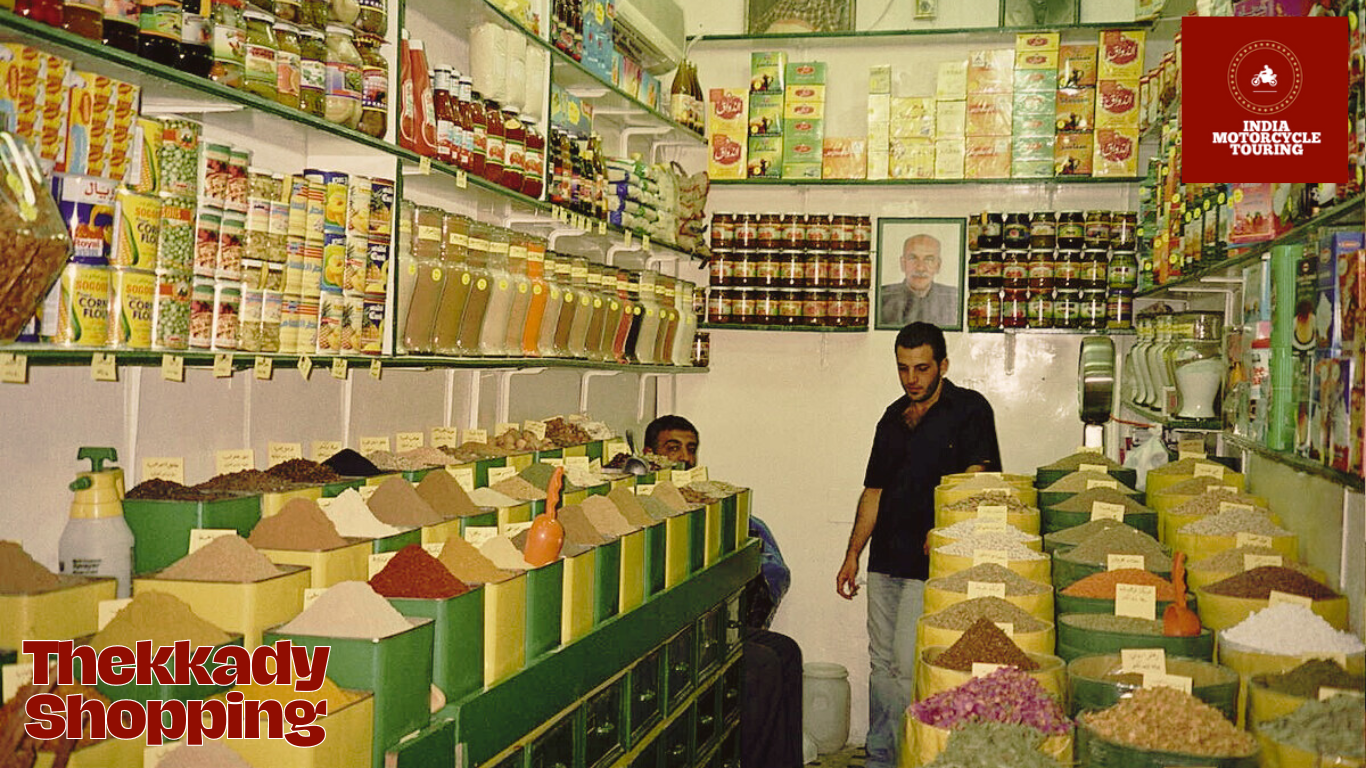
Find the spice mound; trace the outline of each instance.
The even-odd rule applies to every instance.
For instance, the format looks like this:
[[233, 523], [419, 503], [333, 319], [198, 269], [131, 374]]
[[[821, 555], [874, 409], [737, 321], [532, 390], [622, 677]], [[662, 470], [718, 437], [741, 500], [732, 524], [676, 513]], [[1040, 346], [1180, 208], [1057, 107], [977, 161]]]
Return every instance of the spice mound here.
[[1005, 584], [1006, 596], [1015, 596], [1032, 595], [1051, 592], [1052, 588], [1048, 585], [1030, 580], [1003, 566], [993, 563], [983, 563], [955, 573], [949, 576], [932, 579], [926, 582], [927, 587], [955, 593], [967, 593], [970, 582], [999, 583]]
[[986, 676], [974, 678], [955, 688], [936, 694], [910, 706], [909, 712], [922, 723], [941, 728], [952, 729], [961, 724], [980, 722], [994, 722], [1024, 725], [1048, 735], [1069, 733], [1071, 726], [1060, 705], [1039, 682], [1020, 670], [1008, 667], [997, 670]]
[[1240, 509], [1230, 509], [1190, 523], [1179, 529], [1179, 533], [1190, 535], [1208, 535], [1233, 536], [1239, 533], [1246, 533], [1277, 537], [1292, 536], [1292, 532], [1279, 527], [1263, 512]]
[[1359, 654], [1366, 650], [1366, 645], [1352, 633], [1335, 629], [1324, 619], [1304, 606], [1280, 603], [1251, 614], [1239, 624], [1222, 631], [1220, 640], [1225, 647], [1231, 644], [1255, 651], [1283, 655], [1303, 655], [1311, 653]]
[[348, 543], [338, 532], [336, 527], [315, 501], [307, 499], [291, 499], [276, 515], [262, 519], [253, 529], [247, 540], [249, 544], [260, 549], [320, 551], [333, 549], [344, 546]]
[[1334, 590], [1299, 572], [1288, 568], [1272, 566], [1261, 566], [1238, 574], [1205, 587], [1207, 593], [1243, 598], [1268, 599], [1272, 590], [1319, 600], [1331, 599], [1341, 597]]
[[379, 485], [367, 503], [377, 519], [387, 524], [402, 528], [437, 524], [444, 522], [444, 518], [434, 510], [417, 492], [411, 483], [401, 477], [391, 477]]
[[985, 620], [993, 624], [1008, 623], [1013, 625], [1012, 630], [1017, 633], [1025, 633], [1042, 631], [1048, 629], [1048, 624], [1036, 618], [1023, 609], [999, 597], [981, 597], [956, 603], [942, 610], [924, 616], [923, 620], [927, 626], [950, 630], [967, 630], [980, 620]]
[[264, 580], [280, 575], [282, 571], [248, 542], [235, 534], [218, 537], [177, 561], [160, 572], [156, 578], [178, 580], [246, 583]]
[[1193, 498], [1177, 506], [1171, 510], [1171, 514], [1182, 516], [1198, 516], [1203, 517], [1216, 514], [1222, 511], [1222, 505], [1226, 503], [1246, 505], [1262, 511], [1265, 515], [1268, 510], [1263, 506], [1263, 501], [1256, 497], [1226, 490], [1224, 486], [1220, 486], [1215, 489], [1201, 492]]
[[342, 477], [330, 467], [322, 464], [304, 459], [292, 459], [280, 463], [266, 470], [267, 474], [299, 483], [316, 484], [325, 484], [341, 481]]
[[501, 570], [475, 547], [467, 541], [458, 537], [449, 538], [443, 547], [439, 560], [448, 571], [467, 584], [484, 584], [504, 580], [516, 574], [510, 571]]
[[1112, 528], [1088, 537], [1075, 547], [1057, 556], [1069, 561], [1097, 565], [1106, 565], [1109, 555], [1114, 554], [1141, 555], [1144, 559], [1144, 564], [1147, 569], [1169, 572], [1172, 566], [1171, 559], [1154, 538], [1134, 528], [1125, 525], [1118, 528]]
[[1104, 466], [1108, 469], [1121, 469], [1123, 466], [1101, 453], [1085, 451], [1079, 451], [1039, 468], [1043, 470], [1069, 470], [1076, 471], [1083, 465], [1093, 465]]
[[16, 541], [0, 541], [0, 594], [31, 594], [56, 588], [60, 584], [59, 577], [32, 559]]
[[218, 475], [194, 487], [198, 491], [233, 491], [258, 493], [290, 491], [298, 486], [294, 481], [274, 476], [263, 471], [251, 469], [232, 473]]
[[1253, 755], [1258, 750], [1255, 738], [1249, 733], [1239, 730], [1216, 709], [1189, 694], [1167, 687], [1139, 689], [1109, 709], [1081, 715], [1081, 722], [1101, 737], [1109, 741], [1142, 749], [1214, 757], [1241, 757]]
[[1343, 690], [1366, 691], [1366, 675], [1350, 673], [1340, 665], [1333, 661], [1322, 659], [1315, 659], [1306, 662], [1284, 673], [1259, 675], [1253, 681], [1261, 683], [1272, 690], [1303, 698], [1318, 699], [1320, 688], [1324, 687]]
[[546, 438], [552, 442], [558, 447], [567, 447], [590, 442], [593, 438], [585, 429], [578, 424], [569, 422], [564, 417], [556, 417], [545, 422], [546, 432]]
[[943, 555], [966, 557], [974, 557], [976, 551], [988, 549], [1005, 551], [1008, 561], [1034, 561], [1046, 559], [1047, 555], [1030, 549], [1016, 540], [1010, 534], [994, 533], [976, 533], [970, 537], [956, 540], [946, 545], [937, 548], [933, 551]]
[[151, 479], [138, 484], [126, 492], [125, 499], [144, 500], [163, 500], [196, 502], [217, 500], [232, 497], [233, 493], [229, 491], [213, 491], [194, 487], [190, 487], [171, 481], [159, 479]]
[[1095, 632], [1106, 632], [1126, 634], [1160, 636], [1164, 635], [1164, 625], [1162, 620], [1150, 620], [1127, 616], [1119, 616], [1101, 613], [1075, 613], [1061, 615], [1058, 620], [1060, 624], [1071, 626], [1083, 630]]
[[327, 466], [332, 469], [340, 475], [348, 477], [369, 477], [384, 473], [379, 468], [357, 451], [345, 448], [323, 462]]
[[1069, 596], [1115, 600], [1117, 584], [1127, 584], [1156, 587], [1156, 600], [1168, 602], [1175, 601], [1175, 589], [1173, 583], [1149, 572], [1136, 569], [1119, 569], [1093, 574], [1077, 581], [1066, 588], [1060, 593]]
[[1053, 509], [1058, 511], [1080, 513], [1091, 513], [1096, 502], [1112, 504], [1118, 504], [1124, 506], [1126, 515], [1139, 514], [1156, 514], [1153, 510], [1137, 502], [1133, 497], [1111, 488], [1096, 487], [1079, 493], [1054, 506]]
[[[951, 540], [970, 539], [976, 536], [980, 535], [977, 529], [979, 520], [975, 519], [961, 521], [950, 526], [937, 529], [937, 533], [941, 536]], [[1027, 533], [1011, 526], [1007, 525], [1004, 531], [997, 531], [996, 534], [1006, 539], [1022, 543], [1039, 540], [1038, 536]]]
[[1150, 474], [1163, 475], [1193, 475], [1199, 469], [1206, 467], [1211, 467], [1220, 474], [1231, 471], [1222, 464], [1207, 459], [1189, 458], [1165, 464], [1150, 470]]
[[1019, 499], [1012, 495], [977, 493], [946, 505], [941, 509], [953, 512], [974, 512], [981, 506], [1006, 506], [1009, 514], [1038, 514], [1038, 509], [1029, 506]]
[[1039, 663], [1030, 658], [991, 620], [983, 618], [971, 625], [957, 641], [933, 661], [934, 666], [960, 671], [970, 672], [974, 663], [987, 663], [1011, 666], [1027, 671], [1035, 670], [1040, 667]]
[[420, 545], [410, 544], [398, 551], [381, 570], [369, 580], [370, 586], [381, 596], [393, 598], [445, 599], [469, 592], [469, 587], [457, 578], [438, 560], [426, 552]]
[[154, 646], [171, 645], [177, 641], [188, 639], [192, 646], [215, 646], [228, 642], [232, 636], [196, 615], [187, 604], [172, 595], [153, 591], [140, 591], [93, 638], [90, 644], [97, 652], [116, 644], [132, 648], [138, 640], [151, 640]]
[[228, 747], [220, 743], [210, 742], [199, 746], [182, 745], [168, 752], [156, 765], [160, 768], [252, 768], [251, 764]]
[[1129, 527], [1125, 523], [1110, 519], [1100, 519], [1091, 521], [1075, 526], [1067, 528], [1045, 535], [1045, 541], [1051, 544], [1062, 546], [1076, 546], [1092, 536], [1122, 527]]
[[1115, 483], [1118, 491], [1126, 493], [1134, 493], [1134, 490], [1107, 473], [1103, 473], [1092, 471], [1079, 471], [1068, 474], [1042, 490], [1049, 492], [1080, 493], [1091, 489], [1091, 484], [1096, 482], [1103, 483]]
[[401, 533], [405, 529], [384, 523], [377, 518], [360, 494], [354, 489], [349, 489], [331, 500], [324, 500], [324, 513], [336, 528], [338, 533], [343, 536], [369, 538], [381, 538]]
[[1259, 730], [1274, 741], [1324, 756], [1321, 765], [1332, 765], [1331, 757], [1342, 757], [1360, 760], [1366, 756], [1366, 709], [1360, 696], [1337, 695], [1325, 701], [1308, 701], [1288, 715], [1258, 726]]
[[1204, 571], [1230, 573], [1239, 573], [1247, 570], [1247, 555], [1276, 557], [1281, 559], [1281, 566], [1310, 576], [1315, 570], [1304, 564], [1289, 560], [1279, 551], [1269, 547], [1244, 546], [1229, 550], [1225, 550], [1216, 555], [1208, 557], [1189, 563], [1188, 569], [1192, 571]]
[[280, 628], [280, 633], [320, 636], [356, 638], [381, 638], [409, 630], [413, 625], [365, 582], [355, 581], [343, 581], [326, 590], [307, 608], [292, 620]]
[[1038, 750], [1044, 739], [1043, 733], [1024, 725], [989, 722], [961, 724], [951, 732], [944, 749], [926, 768], [996, 768], [1003, 765], [1012, 768], [1057, 768], [1058, 761]]
[[452, 519], [477, 515], [479, 511], [465, 490], [449, 472], [439, 470], [428, 473], [417, 486], [417, 492], [437, 513], [446, 519]]

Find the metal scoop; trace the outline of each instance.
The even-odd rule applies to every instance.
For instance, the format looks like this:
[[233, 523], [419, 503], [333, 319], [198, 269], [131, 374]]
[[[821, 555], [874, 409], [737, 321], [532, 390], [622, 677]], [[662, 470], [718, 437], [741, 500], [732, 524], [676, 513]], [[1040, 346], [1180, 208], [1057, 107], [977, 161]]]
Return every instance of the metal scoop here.
[[623, 465], [623, 471], [636, 476], [642, 476], [650, 473], [650, 468], [648, 464], [637, 456], [633, 431], [628, 429], [626, 432], [626, 440], [631, 454]]

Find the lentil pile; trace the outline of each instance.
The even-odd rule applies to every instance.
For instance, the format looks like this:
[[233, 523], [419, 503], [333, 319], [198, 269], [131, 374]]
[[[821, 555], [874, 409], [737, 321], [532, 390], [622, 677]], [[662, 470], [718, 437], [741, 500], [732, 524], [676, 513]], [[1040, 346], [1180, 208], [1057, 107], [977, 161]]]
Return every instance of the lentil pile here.
[[[978, 521], [974, 519], [959, 521], [953, 525], [938, 529], [937, 533], [946, 538], [955, 540], [970, 539], [980, 535], [977, 530]], [[997, 534], [1011, 540], [1021, 543], [1032, 541], [1037, 541], [1039, 537], [1025, 532], [1008, 525], [1005, 530]]]
[[910, 706], [909, 712], [921, 722], [936, 727], [950, 729], [969, 723], [993, 722], [1023, 725], [1048, 735], [1070, 733], [1071, 724], [1058, 703], [1037, 680], [1016, 668], [1003, 668], [981, 677], [975, 678], [955, 688], [938, 693]]
[[1303, 606], [1280, 603], [1255, 612], [1238, 624], [1221, 632], [1221, 640], [1226, 644], [1231, 643], [1254, 651], [1282, 655], [1304, 655], [1313, 653], [1344, 654], [1359, 654], [1366, 650], [1366, 645], [1352, 633], [1335, 629], [1324, 619]]
[[190, 487], [171, 481], [159, 479], [152, 479], [140, 483], [125, 493], [125, 499], [182, 501], [199, 502], [231, 498], [234, 494], [228, 491], [216, 491], [206, 490], [199, 487]]
[[1012, 768], [1057, 768], [1057, 761], [1038, 750], [1044, 739], [1043, 734], [1031, 727], [1023, 725], [989, 722], [959, 724], [950, 734], [944, 749], [926, 768], [996, 768], [1003, 765]]
[[403, 529], [384, 523], [378, 519], [360, 495], [355, 489], [349, 489], [338, 496], [330, 500], [324, 508], [324, 513], [333, 524], [340, 535], [365, 538], [381, 538], [401, 533]]
[[369, 580], [369, 584], [376, 593], [391, 598], [446, 599], [466, 593], [470, 588], [456, 577], [438, 560], [430, 555], [420, 545], [410, 544], [399, 550], [380, 571]]
[[1009, 513], [1038, 514], [1038, 510], [1027, 505], [1022, 501], [1014, 496], [1006, 496], [990, 494], [973, 494], [965, 498], [945, 505], [942, 509], [953, 512], [974, 512], [981, 506], [1006, 506]]
[[992, 532], [994, 533], [978, 533], [966, 538], [956, 540], [949, 544], [939, 547], [933, 551], [946, 555], [972, 557], [977, 549], [1003, 550], [1010, 561], [1035, 561], [1045, 559], [1049, 556], [1028, 548], [1007, 533]]
[[1209, 593], [1234, 597], [1258, 599], [1268, 599], [1272, 590], [1320, 600], [1341, 597], [1334, 590], [1297, 571], [1282, 567], [1262, 566], [1238, 574], [1205, 587]]
[[1075, 494], [1052, 508], [1058, 511], [1080, 513], [1091, 513], [1095, 502], [1121, 505], [1125, 507], [1125, 514], [1156, 514], [1153, 510], [1141, 504], [1131, 496], [1114, 489], [1106, 488], [1095, 488]]
[[151, 640], [154, 646], [171, 645], [180, 640], [189, 640], [192, 646], [216, 646], [229, 641], [232, 636], [196, 615], [185, 603], [172, 595], [153, 591], [141, 591], [111, 619], [109, 623], [93, 637], [90, 644], [97, 652], [116, 644], [132, 648], [138, 640]]
[[410, 629], [413, 625], [365, 582], [357, 581], [343, 581], [326, 590], [307, 608], [280, 629], [281, 633], [319, 636], [357, 638], [378, 638], [393, 635]]
[[1220, 513], [1223, 503], [1242, 504], [1267, 512], [1260, 500], [1253, 496], [1221, 490], [1206, 491], [1175, 507], [1171, 510], [1171, 514], [1185, 516], [1198, 516], [1203, 517]]
[[49, 590], [58, 586], [59, 578], [29, 556], [19, 543], [12, 541], [0, 541], [0, 594], [16, 595], [31, 594]]
[[940, 611], [924, 616], [923, 621], [929, 626], [949, 630], [967, 630], [979, 621], [984, 620], [994, 623], [1010, 623], [1014, 625], [1014, 631], [1022, 633], [1047, 630], [1048, 624], [1036, 618], [1021, 608], [998, 597], [982, 597], [957, 603]]
[[1051, 586], [1027, 579], [1008, 568], [992, 563], [984, 563], [958, 572], [946, 577], [932, 579], [927, 582], [927, 588], [933, 588], [956, 593], [967, 593], [969, 582], [986, 582], [1001, 583], [1005, 585], [1006, 596], [1017, 596], [1039, 594], [1051, 591]]
[[178, 580], [244, 583], [260, 581], [280, 575], [282, 571], [252, 545], [236, 534], [218, 537], [159, 572], [158, 578]]
[[249, 544], [260, 549], [319, 551], [345, 546], [347, 542], [315, 501], [306, 499], [291, 499], [276, 515], [262, 519], [252, 530], [247, 540]]
[[1253, 755], [1258, 750], [1255, 738], [1249, 733], [1239, 730], [1216, 709], [1189, 694], [1167, 687], [1139, 689], [1109, 709], [1080, 715], [1081, 722], [1098, 735], [1109, 741], [1142, 749], [1214, 757], [1241, 757]]
[[267, 474], [293, 482], [309, 484], [324, 484], [337, 482], [343, 479], [339, 474], [330, 467], [322, 464], [304, 459], [291, 459], [266, 469]]
[[1094, 598], [1114, 600], [1116, 593], [1116, 585], [1121, 584], [1150, 585], [1156, 587], [1156, 600], [1169, 602], [1175, 600], [1175, 589], [1173, 583], [1147, 571], [1136, 569], [1118, 569], [1093, 574], [1077, 581], [1062, 590], [1062, 594], [1075, 597]]
[[1024, 653], [1005, 632], [989, 619], [983, 618], [973, 623], [956, 642], [932, 661], [935, 666], [965, 672], [971, 671], [974, 663], [986, 663], [1006, 665], [1029, 671], [1038, 669], [1040, 665]]
[[1239, 533], [1246, 533], [1277, 537], [1292, 536], [1291, 532], [1275, 525], [1264, 512], [1230, 509], [1187, 524], [1178, 531], [1183, 534], [1202, 535], [1233, 536]]
[[1272, 690], [1303, 698], [1317, 699], [1320, 687], [1325, 687], [1343, 690], [1366, 691], [1366, 675], [1352, 674], [1334, 661], [1323, 659], [1312, 659], [1284, 673], [1260, 675], [1253, 679], [1264, 684]]
[[1061, 478], [1043, 490], [1050, 492], [1079, 493], [1088, 491], [1088, 484], [1094, 481], [1111, 481], [1117, 483], [1117, 491], [1133, 494], [1134, 490], [1107, 473], [1103, 473], [1091, 471], [1077, 471], [1069, 474]]
[[[1338, 695], [1324, 701], [1313, 700], [1305, 703], [1289, 715], [1258, 726], [1259, 731], [1275, 741], [1327, 757], [1342, 757], [1358, 760], [1366, 757], [1366, 708], [1361, 697]], [[1328, 765], [1330, 760], [1326, 759], [1317, 764]]]
[[1040, 468], [1044, 470], [1076, 470], [1083, 465], [1101, 465], [1111, 469], [1121, 469], [1123, 466], [1101, 453], [1082, 451], [1065, 457]]
[[1192, 562], [1188, 566], [1190, 570], [1237, 573], [1246, 570], [1246, 556], [1276, 556], [1282, 559], [1282, 567], [1308, 575], [1313, 570], [1304, 564], [1291, 561], [1280, 552], [1270, 547], [1255, 547], [1245, 546], [1223, 551], [1216, 555]]
[[1162, 636], [1164, 628], [1163, 620], [1150, 620], [1133, 617], [1099, 613], [1091, 614], [1065, 614], [1059, 617], [1059, 622], [1086, 631], [1144, 635]]
[[1118, 528], [1111, 528], [1088, 537], [1074, 548], [1058, 556], [1071, 561], [1097, 565], [1106, 565], [1109, 554], [1143, 555], [1145, 568], [1166, 572], [1171, 570], [1172, 563], [1170, 558], [1155, 539], [1144, 533], [1126, 525], [1122, 525]]

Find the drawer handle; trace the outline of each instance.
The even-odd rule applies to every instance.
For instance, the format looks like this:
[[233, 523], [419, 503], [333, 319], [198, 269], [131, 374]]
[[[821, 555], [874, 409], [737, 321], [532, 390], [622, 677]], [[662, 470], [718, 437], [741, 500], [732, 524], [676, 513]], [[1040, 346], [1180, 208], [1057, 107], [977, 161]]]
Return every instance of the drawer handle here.
[[648, 690], [638, 694], [637, 701], [640, 703], [649, 703], [655, 700], [657, 695], [656, 691], [652, 690]]
[[614, 724], [607, 722], [594, 729], [593, 734], [600, 737], [606, 737], [611, 735], [615, 730]]
[[698, 726], [709, 727], [714, 723], [715, 719], [714, 715], [700, 715], [698, 719]]
[[724, 690], [724, 700], [727, 702], [732, 702], [739, 699], [739, 688], [728, 688]]
[[672, 672], [679, 674], [687, 674], [690, 669], [690, 664], [686, 662], [676, 663], [672, 668]]
[[686, 754], [687, 748], [687, 744], [679, 744], [671, 749], [669, 753], [671, 757], [682, 757]]

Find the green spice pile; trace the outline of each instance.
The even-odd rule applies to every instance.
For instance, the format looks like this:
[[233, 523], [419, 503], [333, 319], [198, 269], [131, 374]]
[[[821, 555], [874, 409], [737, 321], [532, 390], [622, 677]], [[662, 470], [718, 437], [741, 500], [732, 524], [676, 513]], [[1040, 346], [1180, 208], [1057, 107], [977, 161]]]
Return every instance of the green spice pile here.
[[1039, 750], [1045, 736], [1034, 728], [1025, 725], [990, 722], [976, 722], [961, 725], [951, 732], [945, 748], [926, 768], [1057, 768], [1057, 762]]
[[1266, 514], [1267, 510], [1259, 499], [1248, 495], [1229, 491], [1220, 489], [1205, 491], [1172, 509], [1170, 514], [1185, 516], [1207, 516], [1220, 513], [1223, 503], [1237, 504], [1250, 506]]
[[[1259, 731], [1277, 742], [1321, 755], [1326, 758], [1341, 757], [1359, 760], [1366, 757], [1366, 708], [1361, 697], [1348, 695], [1337, 695], [1325, 701], [1310, 700], [1288, 715], [1258, 726]], [[1326, 759], [1321, 765], [1330, 765]]]
[[980, 620], [984, 620], [995, 623], [1011, 623], [1015, 632], [1022, 633], [1043, 631], [1049, 626], [1014, 604], [997, 597], [981, 597], [957, 603], [940, 611], [926, 615], [923, 619], [928, 626], [949, 630], [967, 630]]
[[1162, 620], [1149, 620], [1127, 616], [1118, 616], [1100, 613], [1092, 614], [1065, 614], [1059, 617], [1059, 623], [1087, 631], [1162, 636], [1164, 626]]
[[1059, 556], [1069, 561], [1106, 566], [1110, 554], [1142, 555], [1146, 569], [1164, 572], [1170, 571], [1173, 563], [1156, 539], [1134, 528], [1122, 524], [1117, 528], [1110, 528], [1088, 537], [1075, 547]]
[[1240, 573], [1205, 587], [1205, 592], [1232, 597], [1256, 599], [1269, 599], [1271, 591], [1276, 591], [1321, 600], [1341, 597], [1334, 590], [1299, 572], [1288, 568], [1272, 566], [1261, 566]]
[[1081, 715], [1080, 721], [1101, 737], [1112, 742], [1148, 750], [1214, 757], [1241, 757], [1253, 755], [1257, 750], [1257, 742], [1251, 734], [1240, 730], [1226, 719], [1219, 711], [1189, 694], [1167, 687], [1142, 688], [1108, 709]]
[[1108, 469], [1121, 469], [1122, 465], [1110, 459], [1101, 453], [1082, 451], [1065, 457], [1040, 468], [1042, 470], [1076, 470], [1083, 465], [1097, 465], [1104, 466]]
[[1048, 534], [1044, 538], [1047, 543], [1059, 546], [1074, 547], [1092, 536], [1108, 531], [1128, 526], [1122, 522], [1110, 519], [1095, 520]]
[[1049, 492], [1064, 492], [1079, 493], [1090, 490], [1089, 485], [1093, 482], [1114, 482], [1117, 486], [1117, 490], [1134, 494], [1134, 490], [1107, 473], [1103, 473], [1092, 471], [1078, 471], [1064, 476], [1043, 490]]
[[1315, 659], [1306, 662], [1284, 673], [1260, 675], [1254, 679], [1272, 690], [1303, 698], [1317, 699], [1321, 687], [1345, 690], [1366, 691], [1366, 675], [1352, 674], [1334, 661], [1322, 659]]
[[1082, 513], [1092, 513], [1094, 503], [1099, 502], [1111, 504], [1119, 504], [1125, 506], [1125, 514], [1156, 514], [1153, 510], [1141, 504], [1131, 496], [1114, 489], [1098, 487], [1083, 491], [1054, 506], [1054, 510], [1065, 512]]
[[978, 620], [951, 646], [933, 661], [934, 666], [970, 673], [974, 663], [986, 663], [1012, 666], [1027, 671], [1039, 669], [1040, 665], [1024, 653], [1006, 633], [989, 620], [984, 618]]

